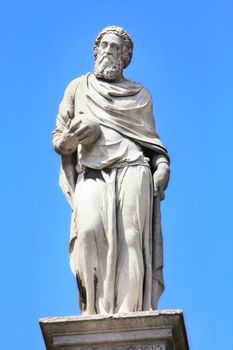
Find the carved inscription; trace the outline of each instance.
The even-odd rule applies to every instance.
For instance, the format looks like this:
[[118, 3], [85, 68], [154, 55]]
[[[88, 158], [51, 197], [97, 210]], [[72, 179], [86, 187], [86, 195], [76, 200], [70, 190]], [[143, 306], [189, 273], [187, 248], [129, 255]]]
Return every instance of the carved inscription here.
[[165, 349], [164, 345], [160, 344], [161, 345], [156, 344], [158, 345], [133, 345], [121, 346], [103, 347], [93, 347], [92, 350], [165, 350]]

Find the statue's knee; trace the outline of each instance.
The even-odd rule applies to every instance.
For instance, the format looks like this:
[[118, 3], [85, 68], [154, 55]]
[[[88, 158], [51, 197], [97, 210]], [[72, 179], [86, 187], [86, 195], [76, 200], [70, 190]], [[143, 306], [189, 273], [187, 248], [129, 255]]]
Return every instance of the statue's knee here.
[[78, 244], [82, 246], [90, 246], [90, 244], [93, 240], [94, 238], [94, 234], [93, 227], [89, 225], [84, 225], [86, 226], [80, 226], [78, 230]]
[[128, 248], [137, 248], [139, 245], [139, 233], [132, 229], [129, 229], [125, 231], [125, 238], [126, 244]]

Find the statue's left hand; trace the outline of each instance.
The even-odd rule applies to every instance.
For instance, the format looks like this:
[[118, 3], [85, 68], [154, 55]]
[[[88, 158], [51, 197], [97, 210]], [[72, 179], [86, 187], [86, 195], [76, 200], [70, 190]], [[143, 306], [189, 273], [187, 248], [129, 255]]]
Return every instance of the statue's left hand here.
[[169, 181], [170, 173], [170, 169], [168, 164], [166, 163], [159, 163], [155, 172], [153, 176], [154, 188], [154, 195], [155, 197], [159, 196], [160, 200], [164, 199], [164, 192], [166, 189]]

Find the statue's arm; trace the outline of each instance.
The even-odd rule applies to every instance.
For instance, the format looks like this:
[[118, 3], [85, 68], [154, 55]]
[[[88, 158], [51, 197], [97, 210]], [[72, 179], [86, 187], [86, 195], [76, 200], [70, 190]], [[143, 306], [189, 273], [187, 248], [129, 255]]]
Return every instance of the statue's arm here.
[[78, 140], [75, 134], [70, 132], [70, 125], [74, 117], [74, 106], [75, 94], [78, 84], [79, 79], [74, 79], [68, 86], [65, 91], [64, 96], [60, 104], [59, 108], [59, 112], [56, 121], [56, 127], [53, 132], [52, 140], [54, 148], [56, 152], [62, 155], [68, 155], [73, 153], [77, 149]]
[[[160, 200], [164, 199], [165, 197], [164, 192], [166, 189], [168, 185], [170, 176], [170, 159], [165, 148], [164, 148], [162, 144], [160, 145], [163, 149], [162, 153], [153, 152], [150, 156], [151, 165], [152, 165], [153, 174], [154, 192], [154, 197], [159, 196]], [[152, 98], [149, 92], [147, 91], [150, 97], [149, 111], [148, 116], [149, 118], [147, 122], [155, 131], [157, 137], [160, 142], [160, 138], [156, 131], [155, 119], [153, 117], [153, 107]]]

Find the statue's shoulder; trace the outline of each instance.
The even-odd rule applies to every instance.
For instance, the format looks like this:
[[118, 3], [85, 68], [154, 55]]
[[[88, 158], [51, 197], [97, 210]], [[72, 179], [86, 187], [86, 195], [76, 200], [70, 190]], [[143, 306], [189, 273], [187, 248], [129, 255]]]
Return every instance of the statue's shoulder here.
[[133, 80], [125, 79], [124, 82], [124, 84], [130, 86], [128, 87], [133, 86], [131, 87], [142, 89], [143, 87], [143, 85], [139, 82]]
[[81, 76], [74, 79], [68, 84], [66, 88], [66, 92], [67, 92], [72, 95], [75, 95], [75, 93], [79, 86], [81, 82], [85, 80], [90, 74], [91, 73], [87, 73], [87, 74]]
[[126, 84], [127, 84], [129, 89], [136, 91], [137, 90], [139, 91], [141, 95], [143, 95], [149, 99], [152, 99], [151, 95], [149, 91], [142, 83], [132, 80], [126, 80]]
[[148, 87], [146, 87], [142, 84], [141, 83], [137, 83], [141, 88], [142, 93], [143, 93], [149, 97], [151, 98], [151, 94], [149, 90], [146, 88]]
[[72, 94], [74, 94], [80, 82], [81, 77], [78, 77], [74, 79], [67, 85], [66, 90], [66, 92], [68, 92]]

